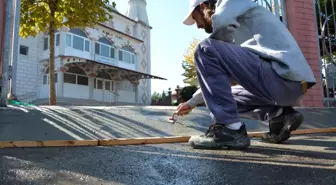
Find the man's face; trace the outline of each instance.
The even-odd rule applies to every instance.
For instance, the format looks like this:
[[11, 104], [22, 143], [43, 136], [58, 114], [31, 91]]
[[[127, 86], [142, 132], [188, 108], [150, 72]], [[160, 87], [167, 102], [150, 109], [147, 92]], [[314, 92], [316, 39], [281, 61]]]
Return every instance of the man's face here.
[[193, 18], [196, 22], [198, 28], [200, 29], [204, 29], [206, 33], [210, 33], [209, 34], [213, 32], [212, 24], [212, 20], [211, 17], [213, 14], [213, 13], [206, 4], [203, 3], [193, 11], [192, 16]]

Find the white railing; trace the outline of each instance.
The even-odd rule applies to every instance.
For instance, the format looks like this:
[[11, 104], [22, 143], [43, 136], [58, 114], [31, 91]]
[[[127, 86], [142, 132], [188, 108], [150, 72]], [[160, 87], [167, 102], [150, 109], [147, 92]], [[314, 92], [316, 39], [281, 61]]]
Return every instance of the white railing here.
[[115, 59], [107, 57], [101, 55], [95, 54], [95, 61], [105, 64], [116, 66], [117, 66], [117, 63]]
[[118, 99], [120, 95], [117, 93], [113, 91], [109, 91], [113, 96], [114, 94], [114, 101], [116, 106], [118, 106]]

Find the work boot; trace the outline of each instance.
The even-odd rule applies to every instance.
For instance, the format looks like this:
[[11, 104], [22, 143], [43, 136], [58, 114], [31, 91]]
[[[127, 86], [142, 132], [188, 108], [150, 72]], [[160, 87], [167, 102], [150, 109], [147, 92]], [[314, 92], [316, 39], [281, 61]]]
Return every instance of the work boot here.
[[263, 141], [271, 143], [279, 143], [283, 142], [287, 140], [291, 137], [291, 132], [297, 129], [302, 123], [304, 119], [303, 115], [291, 107], [284, 107], [283, 110], [282, 114], [278, 117], [274, 118], [273, 119], [269, 121], [269, 127], [270, 131], [269, 132], [264, 134], [262, 138]]
[[248, 136], [245, 125], [243, 124], [239, 130], [232, 130], [223, 125], [219, 124], [213, 124], [209, 128], [204, 135], [196, 136], [192, 136], [189, 140], [189, 144], [194, 148], [212, 149], [229, 148], [244, 149], [249, 147], [250, 145], [250, 139]]

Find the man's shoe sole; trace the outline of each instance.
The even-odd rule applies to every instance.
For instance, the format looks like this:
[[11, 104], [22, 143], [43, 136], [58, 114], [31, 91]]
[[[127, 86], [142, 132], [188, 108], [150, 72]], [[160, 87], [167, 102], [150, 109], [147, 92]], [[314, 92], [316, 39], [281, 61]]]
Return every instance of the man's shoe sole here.
[[[303, 122], [304, 118], [302, 114], [298, 112], [296, 112], [292, 114], [295, 114], [283, 127], [281, 131], [280, 131], [278, 135], [275, 135], [270, 133], [266, 133], [264, 137], [261, 139], [264, 141], [272, 143], [280, 143], [285, 141], [289, 139], [291, 135], [291, 132], [297, 130]], [[270, 138], [270, 135], [274, 135], [272, 136]]]
[[197, 149], [220, 149], [224, 148], [233, 149], [244, 149], [248, 148], [251, 144], [250, 138], [248, 137], [234, 141], [226, 142], [217, 142], [201, 143], [197, 143], [196, 145], [194, 141], [189, 141], [189, 145], [190, 144], [192, 148]]

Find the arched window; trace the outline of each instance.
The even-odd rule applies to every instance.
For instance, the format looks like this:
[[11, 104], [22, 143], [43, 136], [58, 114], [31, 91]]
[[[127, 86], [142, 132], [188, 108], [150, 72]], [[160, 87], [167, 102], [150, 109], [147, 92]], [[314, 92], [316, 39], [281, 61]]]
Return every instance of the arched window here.
[[102, 71], [100, 72], [99, 72], [97, 76], [94, 79], [94, 89], [102, 90], [113, 91], [115, 90], [115, 84], [113, 80], [112, 81], [110, 75], [103, 71]]
[[[42, 77], [42, 83], [43, 85], [47, 85], [50, 84], [49, 81], [49, 67], [48, 67]], [[57, 78], [58, 80], [57, 75], [57, 74], [55, 71], [55, 83], [57, 83]]]
[[77, 28], [72, 28], [66, 35], [66, 47], [71, 47], [75, 49], [87, 52], [90, 52], [90, 41], [85, 33], [81, 29]]
[[95, 44], [95, 54], [110, 58], [115, 58], [115, 49], [112, 42], [105, 38], [105, 37], [101, 37]]
[[83, 85], [88, 86], [89, 81], [87, 76], [84, 70], [83, 70], [77, 66], [69, 68], [65, 73], [64, 71], [64, 83], [68, 83], [72, 84]]
[[134, 52], [133, 48], [132, 48], [128, 46], [123, 46], [119, 51], [119, 61], [123, 61], [123, 62], [131, 64], [135, 64], [135, 60], [136, 60], [135, 56], [135, 52]]

